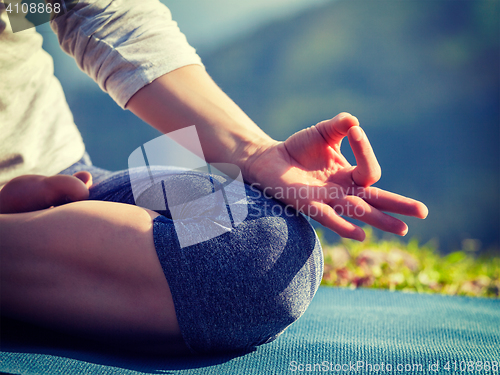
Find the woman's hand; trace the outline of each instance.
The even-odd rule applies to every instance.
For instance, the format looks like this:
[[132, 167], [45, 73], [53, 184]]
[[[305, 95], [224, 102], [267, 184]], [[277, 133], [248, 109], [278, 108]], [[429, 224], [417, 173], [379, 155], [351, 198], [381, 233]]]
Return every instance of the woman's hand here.
[[[266, 193], [294, 207], [342, 236], [362, 240], [365, 236], [362, 229], [345, 220], [341, 216], [352, 217], [386, 231], [403, 235], [407, 232], [407, 224], [381, 212], [391, 212], [423, 218], [427, 216], [427, 208], [422, 203], [369, 186], [380, 178], [380, 169], [367, 138], [359, 128], [357, 119], [348, 114], [342, 114], [293, 135], [284, 142], [276, 142], [263, 132], [213, 81], [202, 67], [192, 65], [181, 68], [160, 77], [137, 92], [127, 104], [127, 108], [139, 117], [162, 132], [167, 133], [195, 124], [205, 156], [208, 163], [217, 162], [235, 164], [240, 168], [246, 181], [254, 184]], [[340, 142], [347, 134], [358, 165], [353, 168], [340, 153]]]
[[[293, 207], [344, 237], [363, 241], [366, 234], [361, 228], [345, 220], [342, 216], [354, 218], [385, 231], [404, 236], [408, 230], [407, 225], [402, 221], [384, 213], [389, 212], [422, 218], [426, 217], [428, 212], [427, 207], [421, 202], [370, 186], [380, 179], [381, 170], [366, 135], [360, 127], [357, 119], [349, 114], [341, 113], [332, 119], [295, 133], [284, 142], [275, 142], [261, 148], [250, 157], [243, 168], [245, 178], [266, 193]], [[341, 140], [347, 136], [357, 162], [357, 166], [351, 166], [340, 152]]]

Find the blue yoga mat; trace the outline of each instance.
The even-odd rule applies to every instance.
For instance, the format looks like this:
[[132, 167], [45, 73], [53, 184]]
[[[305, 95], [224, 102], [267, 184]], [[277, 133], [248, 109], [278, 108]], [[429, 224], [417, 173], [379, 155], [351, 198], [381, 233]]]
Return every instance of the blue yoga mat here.
[[246, 374], [345, 374], [349, 373], [392, 374], [414, 373], [429, 374], [500, 374], [500, 300], [415, 294], [374, 290], [352, 290], [321, 287], [307, 312], [277, 340], [247, 354], [209, 357], [181, 358], [137, 357], [119, 353], [113, 354], [100, 350], [84, 349], [70, 342], [46, 340], [30, 337], [30, 331], [22, 328], [2, 327], [0, 371], [9, 374], [116, 374], [124, 375], [141, 374]]

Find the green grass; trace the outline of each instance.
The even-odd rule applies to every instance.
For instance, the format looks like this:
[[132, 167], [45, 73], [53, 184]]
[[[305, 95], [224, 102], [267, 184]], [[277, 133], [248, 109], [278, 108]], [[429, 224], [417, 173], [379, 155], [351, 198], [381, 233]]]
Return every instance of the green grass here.
[[442, 256], [431, 243], [421, 245], [414, 238], [407, 243], [397, 239], [377, 239], [369, 228], [365, 228], [367, 239], [361, 243], [356, 241], [343, 239], [340, 243], [331, 245], [325, 242], [318, 233], [323, 246], [325, 265], [322, 285], [355, 288], [363, 287], [405, 291], [406, 292], [431, 293], [499, 298], [500, 294], [500, 257], [489, 255], [476, 256], [477, 246], [473, 240], [465, 241], [461, 250]]

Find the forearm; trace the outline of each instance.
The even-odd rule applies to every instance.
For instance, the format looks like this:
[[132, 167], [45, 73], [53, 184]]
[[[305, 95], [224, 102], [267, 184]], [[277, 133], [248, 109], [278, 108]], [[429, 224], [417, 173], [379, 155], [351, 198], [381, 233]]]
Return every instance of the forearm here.
[[277, 143], [262, 131], [213, 81], [202, 67], [195, 65], [188, 65], [160, 77], [140, 90], [131, 98], [126, 107], [143, 120], [160, 131], [166, 133], [192, 125], [196, 127], [207, 162], [223, 162], [237, 164], [244, 174], [251, 157], [270, 144]]
[[125, 0], [115, 7], [109, 6], [110, 0], [86, 0], [81, 2], [67, 15], [59, 17], [52, 22], [52, 27], [57, 34], [62, 48], [75, 58], [80, 67], [114, 98], [119, 105], [129, 109], [152, 126], [166, 133], [188, 126], [196, 125], [206, 160], [210, 162], [223, 162], [236, 164], [245, 172], [248, 159], [260, 149], [273, 141], [248, 118], [244, 113], [212, 80], [202, 66], [200, 59], [178, 28], [166, 7], [152, 0], [139, 4], [131, 0]]

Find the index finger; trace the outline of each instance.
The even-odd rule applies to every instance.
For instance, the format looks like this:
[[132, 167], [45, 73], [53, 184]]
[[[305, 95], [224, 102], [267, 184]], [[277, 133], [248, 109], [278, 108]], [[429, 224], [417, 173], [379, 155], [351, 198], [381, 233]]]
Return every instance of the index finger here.
[[342, 112], [333, 118], [329, 120], [323, 121], [319, 123], [315, 126], [325, 140], [331, 147], [335, 149], [339, 149], [342, 139], [347, 135], [350, 128], [359, 125], [358, 119], [348, 113]]
[[353, 151], [357, 164], [352, 173], [352, 179], [357, 184], [364, 187], [370, 186], [379, 180], [381, 176], [381, 169], [368, 139], [366, 135], [360, 126], [352, 126], [347, 133], [348, 137], [349, 143]]

